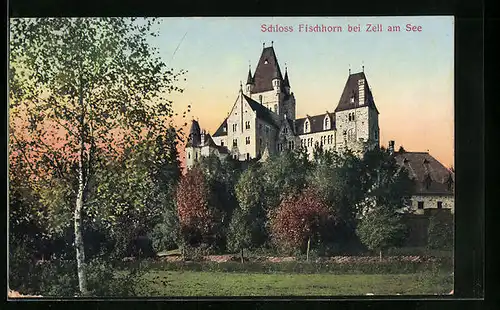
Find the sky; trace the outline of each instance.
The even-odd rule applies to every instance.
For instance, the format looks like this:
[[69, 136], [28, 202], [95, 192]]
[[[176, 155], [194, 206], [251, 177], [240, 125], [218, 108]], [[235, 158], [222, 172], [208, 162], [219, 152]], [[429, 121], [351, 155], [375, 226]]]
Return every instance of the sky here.
[[[177, 83], [185, 92], [170, 95], [175, 112], [180, 113], [176, 123], [181, 126], [193, 118], [198, 119], [201, 127], [213, 134], [230, 111], [237, 97], [241, 82], [245, 83], [249, 66], [254, 71], [264, 46], [273, 44], [282, 72], [287, 67], [292, 91], [296, 95], [296, 118], [334, 111], [337, 105], [351, 69], [352, 74], [361, 71], [362, 65], [379, 112], [379, 120], [381, 144], [386, 146], [389, 140], [395, 140], [396, 148], [402, 145], [407, 151], [427, 151], [447, 167], [454, 165], [454, 17], [366, 17], [332, 18], [319, 17], [212, 18], [162, 18], [157, 28], [160, 36], [150, 39], [151, 46], [156, 47], [163, 61], [175, 70], [187, 70], [186, 76]], [[306, 32], [302, 25], [336, 26], [335, 32]], [[380, 25], [382, 31], [367, 31], [369, 25]], [[388, 26], [400, 26], [400, 32], [388, 32]], [[358, 32], [349, 32], [349, 26], [360, 26]], [[187, 110], [191, 106], [190, 112], [184, 120], [181, 113]], [[411, 32], [406, 31], [406, 24], [415, 26]], [[272, 32], [262, 30], [270, 26], [274, 28]]]
[[[187, 119], [198, 118], [201, 127], [213, 133], [230, 111], [239, 91], [240, 80], [245, 84], [249, 66], [254, 70], [261, 54], [264, 42], [267, 46], [273, 44], [281, 69], [288, 68], [291, 87], [296, 99], [297, 117], [334, 111], [337, 105], [351, 69], [352, 73], [362, 71], [362, 65], [379, 111], [381, 145], [387, 145], [389, 140], [395, 140], [396, 148], [402, 145], [408, 151], [427, 151], [447, 167], [454, 166], [454, 21], [452, 16], [429, 17], [400, 17], [320, 18], [316, 17], [214, 18], [163, 18], [158, 28], [160, 35], [152, 40], [151, 44], [157, 47], [163, 60], [172, 68], [187, 70], [186, 81], [179, 84], [184, 93], [171, 95], [175, 110], [184, 111], [191, 104], [191, 112]], [[299, 28], [301, 24], [333, 26], [341, 26], [343, 31], [327, 32], [305, 32], [305, 27]], [[262, 25], [283, 29], [294, 30], [288, 32], [262, 31]], [[381, 25], [382, 31], [366, 31], [369, 25]], [[348, 25], [361, 27], [359, 32], [348, 32]], [[400, 26], [400, 32], [388, 32], [388, 26]], [[406, 31], [406, 24], [417, 26], [414, 31]]]

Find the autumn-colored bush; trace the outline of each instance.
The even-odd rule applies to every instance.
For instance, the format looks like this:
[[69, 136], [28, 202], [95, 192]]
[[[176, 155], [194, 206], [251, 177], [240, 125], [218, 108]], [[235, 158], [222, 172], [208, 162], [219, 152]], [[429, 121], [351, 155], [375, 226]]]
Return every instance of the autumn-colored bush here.
[[212, 234], [215, 219], [214, 214], [209, 205], [210, 189], [203, 173], [200, 169], [194, 168], [188, 171], [181, 179], [177, 188], [176, 195], [176, 202], [180, 229], [184, 240], [189, 244], [194, 244], [199, 243]]
[[271, 231], [273, 242], [277, 247], [287, 251], [296, 250], [304, 250], [310, 237], [316, 241], [320, 240], [323, 230], [328, 223], [332, 221], [332, 218], [325, 203], [320, 199], [315, 190], [311, 188], [307, 188], [301, 194], [285, 198], [278, 207], [271, 215]]

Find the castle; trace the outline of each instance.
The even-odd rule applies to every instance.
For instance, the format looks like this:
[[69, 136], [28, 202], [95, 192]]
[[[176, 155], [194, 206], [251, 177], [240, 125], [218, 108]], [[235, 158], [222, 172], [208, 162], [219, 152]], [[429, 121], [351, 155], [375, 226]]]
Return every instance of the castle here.
[[[366, 150], [380, 147], [378, 112], [364, 71], [349, 75], [335, 110], [316, 115], [296, 119], [296, 103], [286, 67], [283, 77], [273, 46], [264, 47], [254, 73], [249, 69], [245, 88], [241, 83], [239, 93], [228, 115], [212, 135], [201, 129], [198, 121], [193, 119], [186, 148], [186, 168], [191, 168], [201, 157], [216, 154], [220, 159], [230, 156], [238, 161], [265, 160], [269, 155], [299, 148], [305, 149], [312, 160], [315, 147], [321, 147], [326, 150], [334, 150], [340, 153], [348, 149], [360, 155]], [[421, 214], [427, 209], [454, 209], [454, 174], [427, 152], [408, 152], [401, 148], [398, 152], [394, 152], [394, 141], [389, 141], [389, 149], [394, 155], [398, 164], [406, 167], [417, 184], [415, 193], [410, 203], [412, 209]]]
[[264, 159], [268, 156], [289, 149], [305, 148], [311, 159], [315, 147], [341, 152], [347, 148], [355, 152], [359, 152], [379, 146], [379, 133], [378, 112], [364, 72], [349, 74], [345, 87], [335, 110], [331, 112], [326, 110], [324, 114], [296, 118], [296, 100], [291, 88], [287, 68], [283, 76], [273, 46], [264, 47], [254, 73], [249, 69], [245, 88], [241, 83], [239, 93], [228, 115], [213, 135], [201, 130], [197, 121], [193, 120], [186, 149], [186, 165], [188, 169], [202, 156], [216, 154], [221, 157], [230, 156], [240, 161], [256, 159]]

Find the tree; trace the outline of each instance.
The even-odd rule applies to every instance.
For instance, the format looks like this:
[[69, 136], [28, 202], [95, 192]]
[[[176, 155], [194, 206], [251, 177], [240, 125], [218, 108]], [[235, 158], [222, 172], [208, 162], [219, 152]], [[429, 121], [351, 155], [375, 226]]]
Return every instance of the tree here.
[[279, 247], [286, 250], [304, 250], [305, 246], [310, 238], [320, 239], [324, 228], [329, 220], [333, 220], [331, 214], [329, 214], [327, 206], [319, 197], [316, 191], [311, 188], [307, 188], [300, 194], [288, 197], [283, 200], [280, 205], [271, 215], [271, 233], [275, 244]]
[[453, 215], [447, 210], [440, 210], [429, 219], [428, 234], [428, 247], [432, 249], [436, 249], [447, 250], [453, 249], [454, 233], [454, 226]]
[[371, 250], [379, 250], [380, 260], [382, 260], [382, 254], [384, 250], [391, 246], [399, 243], [404, 236], [405, 230], [405, 226], [402, 224], [400, 216], [390, 208], [381, 206], [378, 208], [370, 212], [363, 217], [357, 228], [357, 233], [361, 241]]
[[230, 158], [221, 160], [218, 156], [213, 154], [201, 158], [194, 167], [198, 167], [203, 173], [210, 189], [210, 199], [214, 202], [211, 206], [221, 218], [214, 232], [216, 237], [215, 244], [219, 251], [225, 251], [227, 241], [226, 239], [227, 233], [233, 213], [238, 204], [235, 191], [235, 187], [239, 176], [241, 172], [241, 168], [238, 162]]
[[266, 241], [267, 235], [265, 224], [266, 224], [266, 214], [264, 208], [264, 189], [258, 167], [251, 166], [243, 172], [236, 186], [236, 194], [238, 201], [238, 207], [233, 214], [229, 228], [228, 239], [228, 244], [231, 251], [241, 251], [243, 260], [243, 249], [248, 248], [255, 248], [261, 245]]
[[27, 136], [16, 135], [15, 139], [26, 139], [33, 153], [39, 157], [36, 174], [45, 175], [57, 172], [62, 179], [76, 180], [73, 218], [79, 287], [81, 295], [87, 295], [88, 291], [86, 279], [84, 245], [82, 231], [82, 215], [96, 204], [88, 205], [90, 184], [95, 171], [97, 158], [102, 161], [119, 156], [120, 151], [139, 141], [151, 139], [160, 132], [166, 131], [168, 119], [172, 116], [171, 101], [163, 98], [162, 94], [180, 90], [174, 84], [179, 75], [171, 70], [156, 56], [157, 51], [148, 44], [147, 37], [157, 35], [152, 28], [154, 20], [142, 20], [123, 18], [45, 18], [41, 19], [11, 19], [9, 86], [10, 90], [10, 113], [15, 117], [24, 118], [28, 121]]
[[263, 177], [263, 181], [266, 201], [265, 206], [266, 210], [272, 210], [276, 208], [285, 197], [299, 193], [307, 186], [307, 175], [311, 168], [311, 164], [308, 159], [306, 153], [302, 151], [286, 151], [278, 155], [272, 156], [262, 165], [260, 170]]
[[331, 151], [322, 151], [317, 153], [311, 173], [308, 177], [308, 183], [317, 190], [319, 197], [325, 202], [331, 213], [335, 214], [337, 222], [335, 233], [332, 232], [326, 241], [328, 243], [336, 243], [340, 245], [348, 245], [355, 236], [356, 218], [358, 211], [357, 206], [363, 199], [366, 194], [366, 188], [363, 177], [363, 166], [361, 160], [356, 156], [348, 151], [341, 155]]
[[214, 202], [210, 201], [210, 189], [203, 173], [200, 169], [193, 167], [180, 180], [176, 193], [176, 202], [180, 228], [183, 239], [187, 244], [198, 244], [204, 241], [212, 239], [217, 216], [211, 204]]

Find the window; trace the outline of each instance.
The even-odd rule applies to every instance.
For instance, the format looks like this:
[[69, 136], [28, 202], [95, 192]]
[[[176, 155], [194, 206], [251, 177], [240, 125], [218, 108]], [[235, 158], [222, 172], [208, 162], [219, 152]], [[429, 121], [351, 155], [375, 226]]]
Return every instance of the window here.
[[223, 127], [223, 132], [226, 132], [227, 130], [226, 126]]
[[288, 133], [288, 129], [286, 127], [283, 129], [283, 133], [286, 134]]
[[274, 106], [274, 112], [277, 113], [278, 113], [278, 106], [276, 103]]
[[325, 129], [329, 129], [329, 118], [327, 118], [329, 117], [325, 118]]
[[224, 141], [221, 141], [221, 146], [224, 146]]
[[262, 95], [259, 95], [259, 102], [262, 103]]
[[245, 140], [247, 145], [250, 144], [250, 137], [246, 137], [246, 139]]
[[309, 132], [309, 121], [306, 121], [304, 125], [304, 132], [307, 132], [305, 133]]
[[250, 129], [250, 121], [246, 121], [245, 123], [245, 127], [246, 129]]
[[189, 152], [188, 155], [188, 159], [192, 158], [191, 157]]
[[237, 145], [237, 139], [233, 139], [233, 147], [236, 147]]
[[350, 99], [350, 102], [353, 103], [354, 103], [354, 97], [353, 95]]
[[331, 136], [330, 134], [327, 138], [327, 144], [331, 144]]
[[348, 120], [351, 121], [351, 113], [349, 113], [348, 116]]
[[352, 121], [356, 120], [355, 119], [355, 113], [352, 113]]
[[437, 203], [437, 207], [438, 209], [442, 209], [442, 201], [438, 201]]
[[294, 147], [294, 141], [292, 141], [291, 146], [292, 146], [291, 148], [293, 151]]
[[418, 204], [418, 209], [423, 209], [424, 207], [424, 202], [423, 201], [419, 201]]
[[355, 141], [355, 131], [352, 129], [350, 129], [348, 133], [348, 141]]
[[233, 159], [237, 159], [237, 155], [233, 155]]
[[246, 153], [246, 159], [247, 161], [250, 160], [250, 154], [248, 153]]
[[195, 158], [197, 161], [198, 157], [198, 153], [195, 153]]
[[237, 124], [233, 124], [232, 126], [233, 132], [236, 132], [237, 130]]

